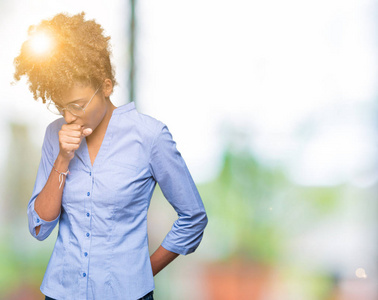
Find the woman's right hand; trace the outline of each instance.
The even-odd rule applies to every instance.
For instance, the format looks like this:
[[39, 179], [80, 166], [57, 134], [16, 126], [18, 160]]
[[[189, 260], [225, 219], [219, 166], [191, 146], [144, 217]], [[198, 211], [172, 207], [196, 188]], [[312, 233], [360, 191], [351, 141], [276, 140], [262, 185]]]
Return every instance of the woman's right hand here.
[[88, 128], [83, 129], [83, 127], [77, 124], [63, 124], [61, 129], [59, 132], [60, 156], [68, 161], [69, 161], [74, 157], [74, 153], [79, 147], [83, 138], [90, 135], [92, 133], [92, 129]]
[[[54, 171], [59, 170], [58, 173], [68, 170], [69, 163], [74, 156], [75, 151], [79, 148], [82, 139], [92, 133], [92, 129], [88, 128], [83, 129], [83, 127], [77, 124], [63, 124], [59, 133], [59, 138], [60, 152], [54, 163], [54, 169], [52, 169], [46, 185], [39, 194], [36, 199], [34, 208], [38, 215], [45, 220], [50, 221], [55, 220], [60, 213], [61, 209], [62, 188], [60, 190], [61, 180], [61, 176]], [[36, 235], [38, 235], [40, 230], [40, 226], [36, 226]]]

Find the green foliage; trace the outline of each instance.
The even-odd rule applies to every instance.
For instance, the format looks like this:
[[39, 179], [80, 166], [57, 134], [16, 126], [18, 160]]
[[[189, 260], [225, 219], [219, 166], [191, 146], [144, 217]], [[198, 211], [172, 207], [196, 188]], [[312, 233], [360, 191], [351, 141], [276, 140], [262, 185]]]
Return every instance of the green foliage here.
[[27, 247], [15, 247], [15, 243], [13, 243], [17, 236], [17, 232], [13, 232], [11, 227], [8, 227], [9, 232], [6, 236], [2, 235], [1, 237], [1, 241], [8, 241], [0, 243], [0, 298], [13, 290], [21, 289], [25, 285], [39, 287], [41, 283], [47, 264], [50, 250], [40, 251], [33, 251]]
[[[200, 192], [206, 207], [209, 216], [208, 235], [218, 237], [213, 240], [215, 255], [222, 259], [229, 259], [236, 257], [259, 262], [265, 264], [274, 264], [284, 256], [285, 246], [291, 226], [306, 226], [310, 221], [312, 216], [318, 218], [332, 212], [337, 205], [340, 195], [340, 188], [329, 188], [301, 187], [294, 184], [285, 176], [283, 171], [278, 168], [270, 168], [260, 163], [248, 152], [241, 152], [227, 151], [224, 156], [224, 166], [218, 178], [212, 182], [199, 187]], [[293, 219], [291, 217], [300, 214], [301, 218]]]
[[[38, 242], [30, 236], [28, 229], [26, 212], [28, 202], [32, 192], [40, 156], [40, 150], [34, 146], [30, 137], [29, 131], [26, 125], [17, 123], [10, 123], [9, 127], [11, 135], [11, 141], [6, 161], [4, 173], [6, 177], [1, 187], [1, 194], [6, 201], [4, 204], [3, 224], [0, 233], [0, 299], [3, 299], [8, 293], [28, 285], [39, 287], [43, 277], [51, 250], [39, 251], [30, 247]], [[28, 242], [33, 239], [32, 243]]]

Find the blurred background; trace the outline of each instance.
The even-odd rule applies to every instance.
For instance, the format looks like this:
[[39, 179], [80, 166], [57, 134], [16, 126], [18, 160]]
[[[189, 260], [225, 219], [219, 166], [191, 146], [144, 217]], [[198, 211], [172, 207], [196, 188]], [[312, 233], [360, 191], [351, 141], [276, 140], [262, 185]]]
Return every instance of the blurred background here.
[[[24, 80], [13, 85], [13, 60], [27, 36], [28, 27], [60, 12], [77, 13], [85, 10], [88, 19], [95, 19], [112, 38], [113, 58], [118, 84], [111, 99], [116, 106], [135, 101], [138, 110], [166, 123], [194, 178], [208, 212], [209, 222], [201, 244], [194, 254], [179, 258], [156, 277], [155, 299], [204, 300], [262, 299], [267, 300], [315, 300], [378, 299], [378, 239], [377, 98], [378, 94], [377, 51], [378, 0], [307, 0], [227, 1], [219, 0], [163, 1], [35, 0], [0, 0], [0, 83], [1, 87], [0, 134], [2, 145], [0, 154], [0, 299], [44, 299], [39, 288], [56, 239], [57, 229], [43, 242], [36, 241], [28, 232], [26, 209], [34, 185], [45, 127], [57, 117], [48, 112], [41, 101], [34, 101]], [[149, 211], [149, 239], [151, 253], [158, 247], [177, 216], [157, 187]]]

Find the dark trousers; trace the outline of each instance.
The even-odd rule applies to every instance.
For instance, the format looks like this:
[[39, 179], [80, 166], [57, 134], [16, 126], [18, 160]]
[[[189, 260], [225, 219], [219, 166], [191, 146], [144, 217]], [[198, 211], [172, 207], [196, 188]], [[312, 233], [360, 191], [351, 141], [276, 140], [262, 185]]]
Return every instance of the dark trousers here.
[[[141, 298], [137, 300], [154, 300], [153, 295], [153, 291], [150, 292]], [[47, 296], [45, 296], [45, 300], [56, 300]]]

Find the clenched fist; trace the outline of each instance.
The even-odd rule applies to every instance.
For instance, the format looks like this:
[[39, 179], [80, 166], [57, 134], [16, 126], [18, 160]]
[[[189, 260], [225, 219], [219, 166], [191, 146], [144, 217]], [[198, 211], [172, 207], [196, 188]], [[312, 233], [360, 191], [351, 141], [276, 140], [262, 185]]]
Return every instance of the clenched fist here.
[[77, 124], [64, 124], [59, 132], [60, 155], [64, 158], [71, 160], [74, 156], [75, 152], [79, 147], [83, 138], [90, 135], [92, 133], [92, 129], [88, 128], [83, 129], [83, 127]]

